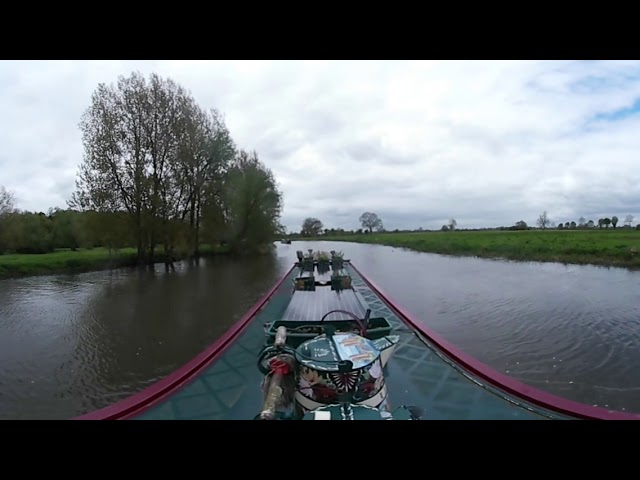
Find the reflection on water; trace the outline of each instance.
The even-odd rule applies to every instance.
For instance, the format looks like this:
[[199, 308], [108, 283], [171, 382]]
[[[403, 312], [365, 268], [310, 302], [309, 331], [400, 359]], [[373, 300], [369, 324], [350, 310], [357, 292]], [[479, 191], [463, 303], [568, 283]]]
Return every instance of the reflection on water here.
[[423, 254], [383, 246], [322, 242], [295, 242], [290, 245], [278, 244], [275, 253], [256, 259], [221, 258], [201, 260], [199, 266], [181, 262], [176, 272], [123, 270], [0, 281], [0, 418], [68, 418], [109, 404], [139, 390], [181, 366], [227, 330], [291, 265], [297, 249], [341, 250], [368, 276], [426, 325], [483, 362], [539, 388], [583, 402], [640, 412], [640, 375], [634, 365], [640, 364], [639, 320], [640, 316], [640, 273], [597, 267], [508, 262]]
[[166, 273], [161, 265], [154, 271], [123, 270], [0, 281], [0, 418], [68, 418], [109, 404], [140, 389], [161, 378], [189, 360], [222, 334], [258, 300], [284, 272], [288, 263], [273, 255], [250, 260], [223, 258], [201, 260], [199, 267], [182, 262], [174, 273]]

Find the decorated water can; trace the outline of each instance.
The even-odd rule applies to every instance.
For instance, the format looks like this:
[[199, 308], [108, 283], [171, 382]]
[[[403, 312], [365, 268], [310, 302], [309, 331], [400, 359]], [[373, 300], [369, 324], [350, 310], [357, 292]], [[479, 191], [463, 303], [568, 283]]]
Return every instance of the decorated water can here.
[[298, 388], [296, 392], [296, 401], [306, 410], [312, 410], [321, 406], [345, 402], [378, 407], [386, 400], [387, 392], [383, 372], [381, 352], [371, 340], [349, 332], [322, 335], [303, 342], [296, 350], [296, 359], [298, 363]]

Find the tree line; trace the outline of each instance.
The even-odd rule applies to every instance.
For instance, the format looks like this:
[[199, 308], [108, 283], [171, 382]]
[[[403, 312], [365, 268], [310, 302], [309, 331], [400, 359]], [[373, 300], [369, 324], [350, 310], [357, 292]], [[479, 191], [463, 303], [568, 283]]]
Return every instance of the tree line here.
[[199, 106], [187, 90], [172, 80], [152, 74], [148, 80], [142, 74], [135, 72], [128, 77], [120, 76], [116, 84], [99, 84], [79, 123], [84, 149], [84, 156], [78, 171], [76, 185], [66, 209], [55, 208], [46, 213], [22, 212], [15, 209], [13, 193], [0, 189], [0, 252], [37, 253], [48, 252], [54, 249], [103, 246], [115, 249], [130, 245], [137, 249], [138, 264], [153, 264], [160, 249], [166, 259], [181, 256], [199, 256], [202, 243], [228, 244], [233, 251], [251, 251], [270, 242], [284, 231], [280, 223], [283, 199], [272, 173], [258, 157], [257, 153], [240, 149], [233, 140], [222, 115], [215, 109], [207, 110]]
[[[321, 235], [344, 235], [373, 233], [374, 228], [378, 232], [386, 232], [381, 219], [375, 213], [365, 212], [358, 218], [362, 228], [355, 230], [346, 230], [342, 228], [325, 228], [321, 220], [314, 217], [309, 217], [304, 220], [299, 234], [293, 233], [292, 236], [311, 237]], [[508, 230], [530, 230], [531, 228], [523, 219], [508, 227], [463, 228], [462, 231]], [[577, 224], [575, 221], [558, 224], [557, 229], [583, 229], [594, 228], [596, 224], [593, 220], [587, 221], [584, 217], [580, 217]], [[541, 213], [536, 222], [538, 227], [542, 229], [550, 228], [552, 223], [546, 211]], [[600, 229], [611, 225], [616, 228], [618, 221], [618, 216], [610, 218], [600, 218], [597, 223]], [[458, 229], [457, 221], [453, 217], [438, 231], [453, 231]], [[401, 233], [435, 231], [420, 227], [416, 229], [396, 229], [388, 233]], [[626, 228], [631, 228], [634, 218], [632, 214], [625, 217], [624, 224]], [[635, 228], [640, 231], [640, 223]]]
[[[318, 218], [312, 217], [308, 217], [303, 221], [300, 233], [301, 236], [306, 237], [316, 236], [328, 232], [333, 234], [346, 233], [346, 231], [342, 229], [324, 229], [324, 225]], [[369, 212], [365, 212], [358, 218], [363, 228], [358, 230], [356, 233], [362, 233], [363, 231], [367, 233], [372, 233], [374, 229], [379, 232], [384, 231], [383, 223], [376, 213]]]
[[[585, 217], [581, 216], [578, 220], [578, 222], [572, 221], [571, 222], [567, 221], [564, 223], [560, 222], [557, 226], [558, 229], [580, 229], [595, 228], [596, 223], [592, 220], [587, 221]], [[598, 219], [597, 224], [600, 229], [604, 227], [608, 229], [611, 224], [615, 230], [619, 222], [618, 217], [614, 215], [610, 218], [606, 217]], [[541, 228], [545, 228], [550, 227], [552, 223], [548, 216], [547, 211], [541, 213], [537, 220], [537, 225]], [[634, 216], [630, 214], [625, 216], [624, 224], [626, 228], [631, 228], [632, 224], [634, 221]], [[640, 229], [640, 224], [636, 225], [636, 229]], [[520, 223], [525, 223], [521, 221]]]

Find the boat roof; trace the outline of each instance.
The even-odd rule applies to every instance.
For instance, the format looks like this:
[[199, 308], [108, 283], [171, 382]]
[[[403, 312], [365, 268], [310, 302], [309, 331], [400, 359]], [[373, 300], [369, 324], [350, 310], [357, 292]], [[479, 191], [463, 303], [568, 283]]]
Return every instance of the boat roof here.
[[400, 340], [392, 357], [384, 369], [391, 409], [403, 405], [420, 407], [424, 420], [449, 419], [518, 419], [523, 420], [589, 418], [616, 419], [640, 419], [640, 415], [603, 409], [561, 398], [525, 385], [512, 378], [495, 371], [460, 351], [397, 306], [375, 285], [350, 263], [345, 263], [344, 269], [352, 278], [353, 291], [337, 292], [324, 287], [311, 292], [292, 291], [292, 283], [299, 273], [294, 267], [226, 334], [208, 349], [178, 371], [132, 397], [100, 410], [78, 417], [82, 419], [138, 419], [142, 420], [253, 419], [260, 410], [264, 399], [261, 388], [262, 376], [257, 367], [257, 356], [266, 342], [265, 324], [278, 320], [296, 320], [321, 316], [335, 307], [353, 311], [361, 316], [365, 308], [372, 309], [371, 317], [386, 317], [392, 327], [392, 334], [399, 335]]

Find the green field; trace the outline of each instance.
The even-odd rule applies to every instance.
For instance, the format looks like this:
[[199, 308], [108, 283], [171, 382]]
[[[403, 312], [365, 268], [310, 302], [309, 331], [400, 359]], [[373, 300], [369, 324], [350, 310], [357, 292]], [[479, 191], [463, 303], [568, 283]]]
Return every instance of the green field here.
[[344, 241], [362, 243], [371, 243], [411, 249], [417, 251], [462, 256], [473, 256], [489, 258], [500, 258], [523, 261], [536, 261], [613, 266], [640, 268], [640, 231], [633, 229], [619, 229], [565, 230], [486, 231], [421, 232], [403, 233], [379, 233], [315, 237], [319, 240]]
[[[52, 253], [40, 254], [10, 254], [0, 255], [0, 279], [25, 276], [67, 272], [78, 272], [116, 268], [136, 265], [136, 248], [124, 248], [110, 253], [106, 248], [93, 248], [95, 249], [61, 250]], [[200, 252], [203, 256], [225, 253], [229, 250], [225, 247], [216, 247], [203, 245]], [[157, 262], [162, 262], [164, 258], [160, 250], [156, 256]]]

